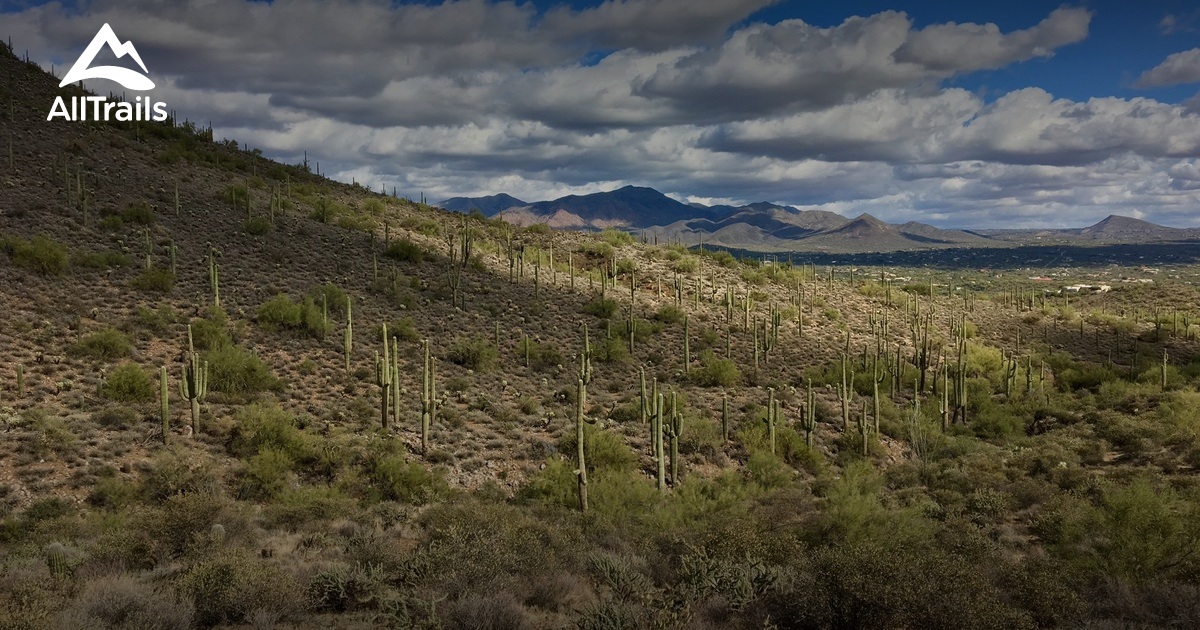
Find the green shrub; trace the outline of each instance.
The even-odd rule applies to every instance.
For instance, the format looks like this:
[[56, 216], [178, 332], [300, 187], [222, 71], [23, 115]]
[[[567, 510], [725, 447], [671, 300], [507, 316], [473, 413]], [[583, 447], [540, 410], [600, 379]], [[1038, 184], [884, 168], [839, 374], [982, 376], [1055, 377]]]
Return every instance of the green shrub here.
[[281, 328], [304, 332], [314, 338], [324, 338], [328, 331], [325, 320], [323, 309], [317, 306], [312, 298], [305, 298], [302, 303], [293, 302], [290, 297], [284, 294], [279, 294], [261, 305], [256, 312], [256, 321], [261, 324], [273, 328]]
[[740, 371], [731, 359], [719, 358], [711, 351], [704, 351], [701, 355], [701, 367], [692, 370], [689, 377], [694, 384], [706, 387], [731, 387], [740, 384], [742, 376]]
[[8, 254], [15, 266], [44, 275], [60, 275], [65, 272], [68, 266], [68, 258], [66, 246], [51, 239], [42, 233], [29, 240], [16, 237], [7, 237], [0, 241], [0, 248]]
[[297, 426], [295, 418], [275, 404], [256, 403], [241, 409], [234, 417], [235, 426], [231, 436], [230, 449], [234, 454], [244, 458], [257, 455], [266, 450], [274, 450], [291, 460], [299, 462], [305, 461], [311, 457], [311, 448], [307, 439]]
[[682, 323], [686, 316], [686, 312], [682, 309], [673, 305], [667, 305], [660, 308], [655, 315], [654, 318], [659, 321], [664, 323], [673, 324]]
[[447, 487], [441, 476], [432, 472], [417, 462], [407, 462], [403, 456], [394, 455], [380, 457], [372, 464], [370, 474], [371, 480], [383, 499], [399, 501], [416, 505], [422, 505], [446, 493]]
[[474, 338], [456, 338], [447, 355], [448, 360], [469, 369], [479, 371], [488, 371], [495, 367], [498, 356], [498, 350], [486, 340], [480, 337]]
[[295, 462], [287, 454], [276, 448], [264, 447], [250, 459], [239, 484], [239, 497], [248, 499], [271, 500], [286, 488], [288, 477]]
[[127, 337], [121, 332], [114, 328], [108, 327], [85, 337], [74, 344], [71, 348], [73, 354], [90, 358], [102, 360], [109, 360], [129, 356], [132, 351], [132, 346]]
[[541, 343], [530, 338], [521, 340], [518, 344], [518, 351], [523, 362], [528, 355], [530, 368], [537, 370], [551, 369], [563, 363], [563, 358], [557, 346], [550, 342]]
[[113, 628], [138, 628], [148, 630], [187, 630], [193, 627], [194, 607], [190, 599], [181, 599], [169, 592], [141, 581], [129, 574], [119, 573], [89, 580], [72, 603], [55, 617], [53, 626], [62, 630], [89, 630]]
[[124, 363], [115, 368], [107, 377], [101, 387], [101, 394], [108, 399], [120, 402], [132, 403], [152, 401], [158, 396], [158, 388], [152, 377], [136, 365], [131, 363]]
[[100, 252], [89, 252], [76, 255], [73, 259], [73, 264], [79, 267], [94, 269], [100, 269], [122, 267], [129, 266], [132, 262], [130, 256], [115, 250], [107, 250]]
[[671, 266], [672, 270], [678, 273], [684, 274], [689, 273], [695, 273], [699, 268], [699, 259], [693, 256], [685, 256], [673, 262]]
[[[403, 342], [413, 342], [417, 341], [421, 338], [413, 320], [409, 315], [397, 320], [390, 322], [387, 329], [389, 336]], [[382, 333], [381, 329], [376, 336]]]
[[124, 223], [133, 223], [145, 226], [153, 224], [156, 218], [153, 210], [147, 201], [139, 201], [130, 203], [120, 212], [119, 216]]
[[424, 250], [417, 244], [407, 239], [398, 239], [391, 242], [385, 252], [386, 256], [402, 262], [420, 263], [424, 260], [425, 254]]
[[602, 230], [599, 236], [603, 241], [615, 247], [634, 244], [634, 240], [633, 236], [627, 232], [613, 228], [607, 228]]
[[[618, 470], [632, 470], [637, 461], [637, 455], [627, 446], [621, 436], [612, 432], [603, 430], [592, 424], [585, 424], [584, 429], [585, 438], [584, 443], [585, 457], [589, 471]], [[560, 452], [567, 453], [573, 458], [577, 452], [576, 430], [565, 432], [558, 445]]]
[[261, 236], [266, 234], [272, 229], [273, 225], [269, 218], [264, 216], [257, 216], [249, 219], [243, 223], [243, 228], [246, 233], [256, 236]]
[[309, 292], [315, 304], [321, 304], [323, 298], [329, 309], [331, 317], [336, 314], [343, 314], [348, 304], [348, 297], [344, 290], [330, 282], [322, 285], [315, 287]]
[[179, 592], [196, 603], [196, 623], [202, 627], [211, 627], [215, 625], [239, 625], [250, 620], [253, 613], [262, 611], [268, 618], [292, 612], [300, 608], [300, 586], [291, 575], [271, 561], [258, 558], [244, 551], [231, 550], [193, 565], [178, 582]]
[[211, 306], [205, 318], [192, 320], [193, 344], [198, 351], [215, 350], [221, 349], [232, 345], [232, 338], [229, 328], [228, 317], [222, 308]]
[[618, 310], [619, 306], [616, 300], [597, 297], [583, 306], [583, 312], [604, 319], [611, 318]]
[[209, 363], [209, 387], [211, 391], [233, 394], [253, 394], [266, 390], [275, 389], [280, 385], [267, 366], [256, 356], [247, 350], [237, 346], [227, 345], [205, 352], [202, 358]]
[[152, 267], [142, 271], [138, 276], [131, 281], [131, 286], [142, 291], [162, 293], [169, 293], [173, 288], [175, 280], [175, 274], [168, 269]]

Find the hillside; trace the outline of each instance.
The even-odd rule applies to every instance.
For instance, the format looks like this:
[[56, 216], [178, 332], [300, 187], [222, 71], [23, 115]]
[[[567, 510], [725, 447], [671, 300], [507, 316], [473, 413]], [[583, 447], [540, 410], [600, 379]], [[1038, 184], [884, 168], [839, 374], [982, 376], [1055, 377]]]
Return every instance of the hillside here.
[[[60, 91], [55, 78], [4, 51], [0, 56], [0, 98], [12, 104], [2, 130], [13, 148], [0, 199], [0, 461], [0, 628], [628, 628], [1073, 627], [1119, 623], [1194, 625], [1199, 573], [1197, 365], [1194, 287], [1065, 296], [938, 271], [825, 267], [642, 241], [621, 230], [557, 231], [416, 204], [324, 178], [182, 124], [46, 122], [45, 107]], [[939, 240], [938, 233], [899, 230], [868, 215], [849, 220], [767, 205], [731, 222], [662, 203], [654, 190], [629, 188], [618, 205], [586, 196], [528, 211], [566, 223], [587, 209], [590, 228], [640, 215], [734, 239], [770, 238], [776, 224], [821, 238]]]

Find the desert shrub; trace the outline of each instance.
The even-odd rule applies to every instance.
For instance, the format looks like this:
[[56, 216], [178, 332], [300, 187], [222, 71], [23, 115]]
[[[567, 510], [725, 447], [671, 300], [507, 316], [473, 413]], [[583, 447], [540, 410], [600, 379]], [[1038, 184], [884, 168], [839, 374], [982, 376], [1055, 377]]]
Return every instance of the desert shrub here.
[[729, 387], [738, 385], [742, 379], [741, 373], [734, 362], [730, 359], [720, 358], [710, 351], [704, 351], [701, 355], [701, 367], [692, 369], [689, 376], [690, 380], [697, 385], [707, 387]]
[[592, 342], [593, 357], [598, 361], [608, 363], [623, 363], [629, 360], [630, 356], [627, 340], [614, 336], [599, 339]]
[[55, 617], [55, 627], [65, 630], [99, 630], [133, 628], [141, 630], [188, 630], [193, 627], [194, 607], [191, 601], [142, 582], [132, 575], [122, 573], [92, 579], [87, 582], [72, 603]]
[[498, 357], [498, 351], [495, 346], [482, 337], [456, 338], [447, 354], [448, 360], [469, 369], [477, 371], [487, 371], [495, 368]]
[[0, 249], [9, 255], [14, 265], [24, 269], [45, 275], [60, 275], [65, 272], [68, 266], [68, 258], [66, 246], [51, 239], [42, 233], [28, 240], [17, 237], [6, 237], [0, 240]]
[[110, 360], [127, 356], [132, 352], [132, 346], [126, 336], [115, 328], [108, 327], [82, 338], [71, 347], [72, 354], [100, 360]]
[[268, 217], [262, 216], [256, 216], [246, 220], [243, 224], [243, 228], [246, 233], [256, 236], [261, 236], [267, 234], [273, 226], [272, 222]]
[[164, 452], [156, 456], [150, 463], [149, 469], [143, 473], [138, 482], [138, 493], [146, 500], [152, 502], [163, 502], [174, 496], [184, 494], [210, 494], [219, 490], [220, 484], [216, 474], [210, 466], [174, 452]]
[[391, 242], [384, 253], [388, 257], [402, 262], [421, 263], [425, 257], [425, 253], [422, 247], [407, 239], [398, 239]]
[[332, 316], [334, 314], [344, 313], [348, 303], [348, 297], [344, 290], [330, 282], [322, 285], [315, 287], [310, 291], [310, 295], [313, 299], [314, 303], [321, 304], [323, 298], [327, 305]]
[[175, 274], [168, 269], [153, 267], [143, 270], [138, 276], [131, 280], [130, 285], [135, 288], [146, 292], [167, 293], [171, 291], [174, 285], [175, 279]]
[[247, 395], [277, 388], [279, 383], [270, 370], [258, 357], [247, 350], [237, 346], [227, 345], [204, 353], [202, 358], [209, 363], [209, 386], [211, 391]]
[[450, 605], [447, 618], [453, 628], [485, 628], [489, 630], [526, 630], [534, 626], [528, 618], [523, 607], [516, 601], [511, 593], [494, 593], [485, 595], [469, 595], [459, 599]]
[[[589, 471], [618, 470], [632, 469], [637, 461], [637, 456], [625, 443], [623, 438], [618, 434], [598, 428], [595, 424], [584, 424], [584, 447], [586, 463]], [[573, 460], [577, 452], [576, 431], [573, 429], [564, 433], [558, 444], [559, 451], [566, 454]]]
[[134, 223], [140, 225], [147, 226], [153, 224], [156, 218], [152, 207], [146, 201], [130, 202], [120, 213], [119, 216], [124, 223]]
[[97, 411], [92, 414], [92, 421], [103, 427], [113, 429], [123, 429], [128, 428], [134, 424], [138, 419], [137, 412], [127, 407], [119, 406], [117, 407], [110, 407]]
[[611, 318], [618, 310], [619, 306], [617, 301], [612, 299], [597, 297], [584, 305], [583, 312], [604, 319]]
[[354, 564], [339, 564], [319, 572], [312, 577], [306, 589], [306, 598], [312, 608], [319, 611], [338, 612], [346, 612], [377, 607], [387, 585], [381, 565], [356, 563]]
[[686, 316], [686, 312], [682, 309], [673, 305], [667, 305], [662, 307], [655, 313], [654, 318], [658, 321], [669, 324], [673, 324], [682, 323]]
[[244, 458], [256, 455], [266, 449], [273, 449], [294, 461], [303, 461], [310, 456], [311, 448], [305, 436], [298, 427], [295, 419], [292, 415], [275, 404], [256, 403], [240, 409], [234, 417], [235, 426], [232, 432], [229, 447], [234, 454]]
[[612, 244], [602, 241], [593, 241], [583, 243], [578, 252], [588, 256], [605, 260], [611, 259], [615, 254], [615, 250]]
[[148, 402], [154, 400], [158, 393], [158, 389], [149, 374], [133, 363], [125, 363], [115, 367], [105, 380], [100, 389], [102, 395], [107, 398], [119, 402], [131, 403]]
[[248, 621], [257, 614], [283, 616], [299, 608], [302, 590], [293, 577], [271, 561], [257, 558], [243, 551], [231, 550], [193, 565], [178, 582], [178, 589], [182, 595], [189, 597], [196, 603], [196, 623], [206, 627], [221, 624], [237, 624]]
[[[394, 320], [389, 323], [387, 328], [389, 336], [403, 342], [414, 342], [420, 340], [421, 336], [416, 328], [414, 321], [411, 317], [407, 316]], [[381, 329], [377, 335], [378, 338], [382, 333]]]
[[694, 256], [684, 256], [673, 262], [671, 265], [672, 270], [678, 273], [695, 273], [699, 268], [699, 259]]
[[380, 456], [371, 464], [370, 477], [374, 487], [383, 499], [403, 502], [418, 505], [424, 504], [445, 493], [447, 489], [445, 482], [439, 474], [435, 474], [420, 463], [406, 461], [404, 457], [397, 455]]
[[314, 338], [322, 338], [328, 333], [328, 329], [323, 309], [315, 304], [313, 298], [306, 298], [300, 303], [295, 302], [288, 296], [284, 294], [279, 294], [261, 305], [256, 312], [256, 322], [271, 327], [288, 329], [303, 332]]
[[206, 317], [192, 320], [191, 324], [194, 347], [199, 351], [218, 350], [232, 345], [232, 338], [229, 328], [228, 317], [223, 309], [214, 306], [209, 308]]
[[169, 304], [163, 303], [157, 309], [139, 305], [132, 322], [148, 331], [161, 335], [169, 331], [169, 326], [177, 321], [177, 313]]
[[528, 356], [528, 366], [536, 370], [551, 369], [563, 363], [563, 358], [557, 346], [550, 342], [541, 343], [528, 337], [518, 342], [518, 351], [523, 362]]
[[616, 247], [634, 244], [634, 238], [630, 233], [613, 228], [605, 228], [599, 235], [600, 239], [612, 246]]
[[79, 267], [93, 269], [100, 269], [129, 266], [132, 262], [130, 257], [127, 255], [115, 250], [106, 250], [99, 252], [90, 252], [79, 254], [73, 257], [72, 264]]
[[294, 465], [292, 458], [278, 448], [262, 447], [248, 462], [239, 484], [239, 496], [243, 498], [265, 500], [271, 500], [286, 488], [288, 478]]

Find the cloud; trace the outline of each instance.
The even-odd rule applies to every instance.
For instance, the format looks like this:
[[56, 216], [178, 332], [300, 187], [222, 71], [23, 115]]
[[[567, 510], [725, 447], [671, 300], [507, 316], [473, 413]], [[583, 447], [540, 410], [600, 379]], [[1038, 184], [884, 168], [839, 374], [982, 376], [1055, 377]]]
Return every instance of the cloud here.
[[775, 4], [780, 0], [707, 0], [701, 3], [690, 0], [607, 0], [597, 6], [581, 10], [562, 7], [550, 9], [540, 22], [539, 29], [552, 33], [558, 38], [573, 41], [583, 40], [601, 48], [652, 51], [665, 50], [676, 46], [715, 41], [722, 37], [733, 24], [770, 5]]
[[1157, 66], [1144, 72], [1135, 83], [1134, 87], [1149, 88], [1200, 82], [1200, 47], [1172, 54]]
[[1055, 49], [1084, 40], [1088, 33], [1092, 12], [1085, 8], [1063, 8], [1056, 10], [1034, 27], [1003, 35], [995, 24], [953, 23], [933, 25], [911, 34], [893, 55], [898, 63], [914, 63], [930, 70], [956, 73], [967, 71], [998, 68], [1017, 62], [1052, 55]]
[[18, 49], [60, 66], [73, 61], [104, 20], [135, 43], [159, 86], [155, 95], [185, 116], [214, 124], [217, 137], [235, 138], [285, 162], [297, 163], [306, 152], [328, 175], [432, 198], [505, 192], [530, 200], [647, 184], [679, 198], [770, 201], [903, 221], [917, 218], [956, 227], [1091, 222], [1107, 214], [1141, 212], [1153, 220], [1187, 223], [1200, 201], [1200, 104], [1171, 105], [1150, 99], [1064, 99], [1036, 86], [989, 98], [947, 84], [951, 78], [1050, 56], [1087, 36], [1093, 13], [1083, 8], [1061, 8], [1026, 28], [1003, 32], [994, 24], [943, 23], [916, 27], [908, 14], [892, 11], [853, 17], [823, 28], [795, 18], [767, 24], [752, 20], [772, 0], [607, 0], [586, 8], [539, 9], [530, 2], [474, 0], [407, 4], [384, 0], [297, 0], [269, 3], [234, 0], [97, 0], [82, 6], [52, 3], [4, 14]]

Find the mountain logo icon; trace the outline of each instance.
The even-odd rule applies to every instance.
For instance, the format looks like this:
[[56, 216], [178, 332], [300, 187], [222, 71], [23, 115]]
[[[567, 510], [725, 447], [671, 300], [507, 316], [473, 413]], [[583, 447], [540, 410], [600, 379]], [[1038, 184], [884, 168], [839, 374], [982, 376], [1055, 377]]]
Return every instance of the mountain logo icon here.
[[107, 79], [118, 83], [130, 90], [143, 91], [152, 89], [156, 86], [148, 77], [131, 69], [115, 66], [103, 66], [89, 67], [105, 44], [119, 58], [130, 55], [143, 71], [149, 73], [132, 42], [121, 43], [110, 25], [106, 22], [100, 29], [79, 58], [63, 78], [60, 87], [64, 87], [69, 84], [87, 79]]

